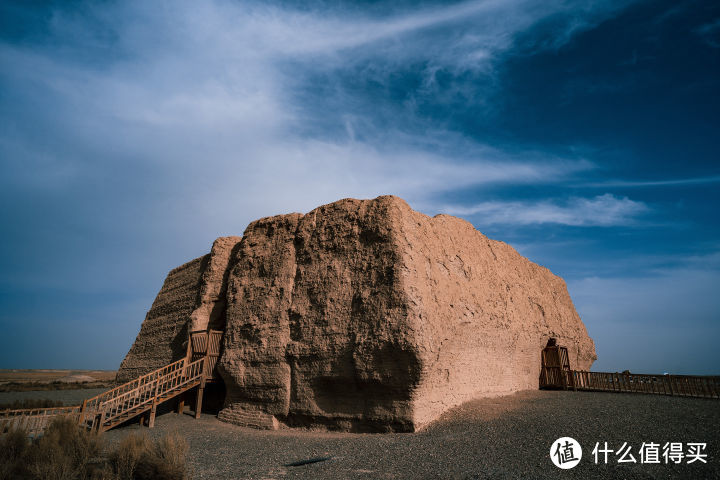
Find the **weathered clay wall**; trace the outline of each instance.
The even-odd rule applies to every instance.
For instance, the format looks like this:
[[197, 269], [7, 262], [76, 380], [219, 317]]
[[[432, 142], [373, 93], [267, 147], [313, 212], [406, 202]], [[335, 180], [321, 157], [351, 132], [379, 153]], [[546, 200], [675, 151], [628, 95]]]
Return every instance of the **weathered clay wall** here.
[[472, 398], [538, 388], [541, 351], [551, 336], [568, 348], [573, 368], [589, 369], [595, 358], [594, 346], [574, 308], [563, 280], [523, 257], [506, 244], [488, 239], [466, 221], [443, 214], [432, 218], [414, 211], [398, 197], [385, 196], [372, 200], [341, 200], [306, 213], [263, 218], [250, 224], [243, 236], [216, 239], [210, 254], [175, 269], [168, 276], [120, 370], [119, 379], [128, 379], [183, 357], [188, 330], [225, 329], [219, 369], [228, 390], [220, 420], [272, 429], [282, 422], [291, 426], [323, 426], [346, 430], [413, 431], [423, 427], [447, 409]]
[[221, 368], [227, 388], [226, 409], [219, 417], [233, 421], [251, 411], [266, 412], [292, 425], [324, 425], [345, 429], [359, 429], [372, 426], [382, 429], [412, 430], [411, 392], [417, 382], [420, 368], [409, 328], [404, 322], [406, 309], [396, 276], [399, 257], [393, 237], [394, 221], [390, 215], [391, 202], [345, 200], [321, 207], [305, 215], [294, 214], [262, 219], [252, 223], [246, 231], [229, 278], [227, 324]]
[[117, 381], [125, 382], [182, 358], [186, 353], [188, 334], [189, 330], [203, 330], [209, 327], [219, 329], [224, 327], [225, 292], [226, 287], [228, 259], [241, 237], [220, 237], [214, 243], [210, 253], [174, 269], [170, 272], [147, 314], [136, 339], [118, 370]]
[[404, 289], [407, 295], [409, 322], [415, 329], [417, 343], [423, 366], [422, 377], [414, 398], [414, 425], [420, 428], [449, 408], [476, 397], [508, 394], [519, 390], [539, 388], [540, 352], [550, 337], [555, 337], [561, 345], [567, 345], [573, 368], [588, 369], [595, 359], [594, 345], [575, 310], [564, 282], [545, 268], [530, 262], [505, 243], [488, 239], [469, 223], [456, 217], [441, 214], [433, 218], [411, 210], [404, 202], [398, 206], [403, 212], [398, 244], [403, 246], [402, 272]]
[[571, 302], [564, 282], [546, 269], [530, 262], [504, 243], [492, 241], [461, 219], [444, 215], [431, 218], [414, 211], [397, 197], [380, 197], [370, 201], [344, 200], [316, 209], [306, 215], [294, 214], [261, 219], [248, 226], [229, 277], [227, 328], [221, 368], [229, 392], [221, 418], [241, 423], [249, 417], [268, 418], [254, 423], [320, 424], [345, 429], [416, 430], [452, 406], [477, 396], [496, 395], [538, 387], [540, 352], [551, 336], [569, 348], [572, 363], [579, 368], [588, 368], [595, 358], [594, 347]]

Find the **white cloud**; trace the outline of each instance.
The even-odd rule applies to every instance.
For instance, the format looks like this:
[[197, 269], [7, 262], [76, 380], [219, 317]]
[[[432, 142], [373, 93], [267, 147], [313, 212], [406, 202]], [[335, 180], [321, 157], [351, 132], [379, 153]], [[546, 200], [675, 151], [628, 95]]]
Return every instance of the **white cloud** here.
[[[354, 118], [348, 138], [316, 138], [303, 132], [303, 128], [323, 117], [351, 112], [354, 99], [341, 97], [337, 112], [308, 111], [299, 106], [298, 80], [308, 66], [332, 71], [369, 56], [402, 63], [419, 57], [464, 68], [490, 63], [494, 55], [510, 46], [515, 35], [543, 18], [570, 8], [562, 2], [501, 1], [489, 0], [412, 12], [384, 19], [360, 18], [340, 13], [327, 18], [316, 12], [307, 13], [254, 4], [175, 2], [168, 4], [124, 2], [111, 7], [91, 8], [82, 15], [55, 14], [51, 28], [60, 41], [22, 46], [0, 45], [0, 62], [7, 85], [23, 106], [25, 119], [12, 119], [17, 129], [0, 131], [0, 143], [27, 154], [10, 156], [8, 178], [40, 186], [54, 180], [58, 171], [64, 172], [63, 182], [72, 190], [72, 174], [78, 184], [101, 180], [109, 169], [123, 168], [113, 173], [116, 201], [124, 196], [123, 185], [152, 183], [145, 191], [176, 191], [177, 212], [190, 212], [212, 199], [217, 209], [236, 208], [233, 201], [256, 202], [273, 212], [287, 210], [300, 203], [306, 208], [342, 196], [370, 197], [380, 193], [395, 193], [417, 200], [444, 189], [493, 183], [555, 182], [590, 165], [585, 160], [542, 157], [526, 152], [504, 152], [419, 123], [417, 133], [375, 125], [372, 118]], [[431, 48], [416, 39], [402, 40], [416, 31], [454, 22], [473, 22], [472, 33], [449, 37]], [[43, 122], [43, 136], [38, 143], [31, 140], [38, 123]], [[245, 213], [245, 220], [267, 212], [260, 210]], [[297, 62], [290, 73], [283, 66], [287, 61]], [[34, 108], [34, 101], [43, 106], [43, 111]], [[165, 214], [158, 221], [174, 220]], [[154, 204], [165, 210], [164, 201]]]
[[[556, 158], [541, 152], [503, 151], [429, 124], [409, 110], [397, 125], [383, 125], [374, 117], [377, 102], [340, 92], [331, 112], [303, 106], [304, 89], [313, 89], [306, 72], [322, 73], [328, 86], [337, 85], [336, 72], [347, 72], [363, 58], [381, 82], [399, 66], [417, 61], [454, 70], [490, 68], [512, 46], [515, 36], [551, 15], [574, 11], [565, 1], [493, 0], [409, 12], [388, 18], [359, 17], [349, 12], [300, 12], [252, 3], [210, 2], [118, 2], [68, 14], [58, 11], [53, 17], [47, 42], [0, 44], [0, 76], [8, 99], [0, 116], [0, 182], [12, 196], [37, 209], [20, 221], [47, 225], [49, 231], [73, 224], [67, 243], [52, 248], [80, 249], [92, 256], [85, 263], [107, 262], [103, 253], [82, 242], [121, 243], [125, 259], [142, 247], [162, 267], [152, 266], [158, 272], [205, 250], [215, 236], [241, 233], [248, 222], [270, 214], [305, 210], [344, 197], [370, 198], [380, 194], [398, 194], [415, 205], [432, 203], [432, 196], [447, 190], [477, 186], [560, 182], [594, 165], [581, 158]], [[28, 238], [28, 225], [16, 224], [19, 249], [48, 251], [47, 237]], [[53, 275], [27, 270], [28, 281], [66, 282], [66, 273], [59, 268]], [[324, 120], [337, 121], [341, 135], [317, 135], [310, 127]], [[577, 8], [577, 16], [603, 14], [602, 1]], [[414, 34], [450, 26], [427, 37]], [[431, 82], [425, 87], [433, 91], [441, 88]]]
[[650, 210], [644, 203], [631, 200], [626, 197], [619, 198], [607, 193], [593, 198], [582, 198], [574, 197], [562, 203], [547, 201], [531, 202], [509, 201], [491, 201], [479, 203], [468, 207], [462, 206], [448, 206], [441, 209], [444, 213], [468, 216], [477, 216], [478, 222], [484, 225], [499, 224], [527, 225], [534, 224], [558, 224], [574, 226], [612, 226], [632, 224], [636, 221], [636, 217]]

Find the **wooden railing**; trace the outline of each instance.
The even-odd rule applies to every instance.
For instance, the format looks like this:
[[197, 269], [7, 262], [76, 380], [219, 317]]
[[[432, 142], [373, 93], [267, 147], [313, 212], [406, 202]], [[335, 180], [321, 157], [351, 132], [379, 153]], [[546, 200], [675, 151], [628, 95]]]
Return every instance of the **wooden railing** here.
[[30, 409], [8, 410], [0, 411], [0, 435], [15, 427], [24, 430], [28, 435], [35, 436], [43, 432], [54, 418], [60, 416], [69, 416], [74, 419], [79, 419], [81, 408], [80, 406], [73, 406], [69, 407], [61, 407]]
[[656, 394], [708, 398], [720, 398], [720, 376], [659, 375], [647, 374], [595, 372], [570, 370], [565, 370], [559, 367], [541, 367], [540, 388], [558, 388], [580, 390]]
[[88, 399], [83, 402], [83, 411], [92, 414], [102, 411], [102, 405], [111, 401], [128, 393], [133, 392], [140, 394], [146, 391], [147, 387], [157, 381], [157, 379], [181, 369], [185, 366], [185, 359], [182, 359], [160, 368], [114, 388], [94, 397]]
[[[39, 434], [49, 425], [52, 418], [62, 415], [69, 416], [83, 426], [100, 431], [104, 431], [141, 413], [151, 409], [151, 425], [154, 420], [155, 409], [158, 404], [183, 392], [197, 385], [204, 386], [205, 376], [205, 357], [189, 363], [184, 359], [180, 360], [84, 401], [82, 406], [0, 411], [0, 434], [14, 427], [24, 428], [30, 436]], [[197, 403], [196, 410], [201, 403]]]
[[98, 411], [103, 403], [108, 402], [126, 393], [139, 390], [145, 386], [153, 383], [159, 378], [178, 370], [184, 367], [185, 359], [181, 359], [168, 365], [154, 371], [148, 373], [128, 382], [84, 401], [84, 410], [91, 411]]
[[133, 416], [154, 407], [159, 403], [185, 390], [188, 385], [194, 386], [203, 380], [205, 359], [201, 358], [189, 364], [183, 359], [131, 381], [112, 390], [92, 398], [85, 402], [82, 412], [83, 417], [82, 421], [88, 426], [100, 430], [111, 428], [119, 420], [124, 421]]
[[206, 379], [211, 380], [217, 378], [215, 369], [220, 353], [221, 343], [223, 332], [220, 330], [195, 331], [190, 333], [190, 342], [188, 346], [188, 355], [191, 356], [192, 361], [205, 357], [206, 358], [205, 371]]

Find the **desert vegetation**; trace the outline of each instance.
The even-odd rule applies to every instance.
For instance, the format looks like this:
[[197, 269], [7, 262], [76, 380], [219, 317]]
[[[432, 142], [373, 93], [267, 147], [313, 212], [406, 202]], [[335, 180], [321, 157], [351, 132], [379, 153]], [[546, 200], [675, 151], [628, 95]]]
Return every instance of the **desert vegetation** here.
[[142, 434], [132, 433], [113, 446], [106, 445], [102, 436], [80, 428], [72, 419], [57, 417], [41, 437], [30, 440], [25, 431], [13, 429], [0, 437], [0, 480], [143, 480], [147, 479], [170, 480], [184, 480], [190, 478], [186, 461], [188, 445], [185, 439], [176, 433], [169, 433], [155, 441]]
[[37, 391], [68, 390], [106, 388], [111, 388], [115, 383], [107, 381], [94, 381], [72, 382], [52, 381], [54, 382], [8, 382], [0, 385], [0, 392], [14, 392]]
[[11, 402], [4, 403], [0, 403], [0, 411], [9, 409], [13, 410], [22, 409], [30, 409], [47, 408], [60, 407], [64, 406], [64, 402], [56, 400], [46, 399], [35, 399], [31, 398], [29, 399], [15, 400]]
[[54, 370], [42, 369], [38, 370], [16, 369], [0, 369], [0, 392], [50, 391], [57, 390], [64, 390], [108, 388], [114, 384], [116, 371], [89, 370]]

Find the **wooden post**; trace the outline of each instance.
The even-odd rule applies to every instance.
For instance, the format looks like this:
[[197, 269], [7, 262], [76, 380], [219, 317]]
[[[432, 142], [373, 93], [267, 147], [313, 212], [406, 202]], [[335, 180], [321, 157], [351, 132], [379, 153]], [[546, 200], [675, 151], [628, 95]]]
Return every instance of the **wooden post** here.
[[178, 415], [182, 415], [184, 411], [185, 401], [185, 397], [184, 393], [180, 394], [178, 399], [176, 412]]
[[204, 374], [198, 387], [195, 405], [195, 419], [200, 418], [202, 406], [202, 401], [204, 390], [205, 383], [205, 379]]
[[150, 412], [148, 423], [148, 428], [154, 428], [155, 417], [156, 413], [156, 404], [157, 403], [153, 402]]
[[85, 418], [85, 412], [87, 403], [87, 399], [84, 399], [82, 404], [79, 417], [79, 422], [77, 422], [81, 425], [83, 425]]
[[201, 375], [201, 379], [200, 383], [198, 387], [197, 395], [195, 407], [195, 419], [201, 418], [200, 417], [202, 409], [202, 402], [204, 390], [205, 385], [207, 377], [212, 375], [212, 372], [206, 372], [209, 364], [210, 346], [210, 328], [206, 333], [206, 344], [204, 362], [203, 360]]
[[188, 343], [186, 353], [186, 364], [188, 364], [192, 362], [192, 352], [193, 354], [192, 345], [192, 331], [188, 332], [188, 340], [187, 338]]
[[154, 424], [155, 420], [157, 404], [157, 396], [159, 385], [159, 378], [154, 381], [156, 382], [155, 387], [155, 391], [150, 412], [148, 424], [148, 428], [154, 428]]
[[102, 412], [98, 414], [95, 417], [93, 428], [94, 431], [99, 433], [100, 431], [101, 433], [102, 425], [103, 414]]

